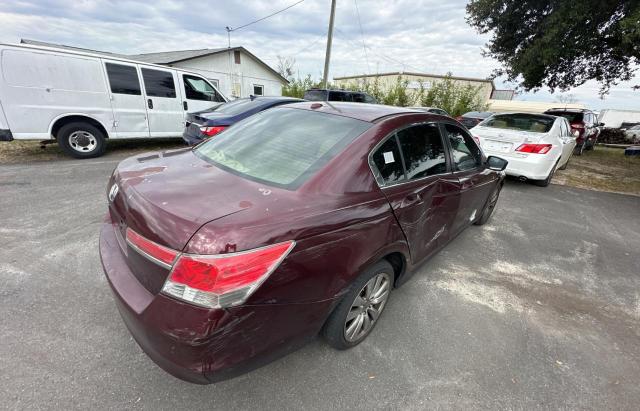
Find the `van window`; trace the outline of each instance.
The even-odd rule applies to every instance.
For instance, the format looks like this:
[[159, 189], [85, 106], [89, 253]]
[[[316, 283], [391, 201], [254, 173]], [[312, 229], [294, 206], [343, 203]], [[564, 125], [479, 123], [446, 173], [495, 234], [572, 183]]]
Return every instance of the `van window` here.
[[136, 68], [131, 66], [109, 63], [105, 63], [108, 78], [110, 86], [112, 92], [118, 94], [141, 95], [140, 83]]
[[200, 100], [218, 102], [224, 102], [224, 100], [218, 92], [208, 83], [203, 79], [195, 76], [187, 75], [183, 75], [183, 79], [185, 88], [186, 99], [195, 100]]
[[143, 68], [141, 69], [147, 96], [154, 97], [175, 98], [176, 96], [175, 83], [171, 72]]

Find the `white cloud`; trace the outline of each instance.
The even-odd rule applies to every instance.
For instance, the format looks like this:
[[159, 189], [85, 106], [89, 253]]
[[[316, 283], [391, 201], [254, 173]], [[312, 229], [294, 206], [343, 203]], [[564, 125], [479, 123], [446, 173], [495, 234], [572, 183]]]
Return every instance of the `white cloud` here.
[[[0, 4], [0, 41], [17, 42], [21, 37], [121, 53], [136, 53], [187, 49], [224, 47], [228, 44], [225, 26], [237, 27], [292, 4], [294, 0], [265, 0], [189, 1], [158, 0], [151, 2], [102, 0], [69, 2], [62, 0], [48, 0], [34, 1], [23, 0]], [[481, 56], [481, 50], [488, 37], [479, 35], [465, 23], [465, 0], [446, 2], [439, 0], [362, 0], [358, 3], [366, 47], [366, 59], [354, 0], [338, 1], [330, 76], [352, 75], [369, 72], [416, 71], [443, 74], [450, 71], [457, 75], [487, 77], [498, 64], [494, 61]], [[297, 70], [301, 76], [309, 74], [318, 79], [322, 74], [329, 9], [329, 0], [308, 0], [271, 18], [232, 33], [232, 44], [245, 46], [268, 64], [275, 66], [278, 55], [295, 57]], [[598, 85], [590, 82], [569, 92], [594, 108], [612, 107], [640, 109], [638, 94], [630, 89], [636, 83], [630, 82], [614, 88], [605, 101], [598, 99]], [[555, 98], [545, 91], [520, 96], [526, 99], [551, 101]], [[497, 80], [497, 86], [502, 87], [502, 82]]]

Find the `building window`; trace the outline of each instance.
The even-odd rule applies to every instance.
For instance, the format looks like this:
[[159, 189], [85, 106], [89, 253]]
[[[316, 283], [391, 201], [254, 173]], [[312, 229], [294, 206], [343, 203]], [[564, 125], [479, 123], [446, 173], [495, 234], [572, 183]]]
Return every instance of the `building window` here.
[[262, 85], [253, 84], [253, 95], [259, 96], [263, 96], [264, 94], [264, 86]]
[[219, 89], [219, 80], [217, 79], [208, 78], [209, 82], [217, 89]]
[[241, 64], [241, 59], [240, 54], [241, 56], [240, 50], [235, 50], [234, 52], [234, 56], [235, 64]]

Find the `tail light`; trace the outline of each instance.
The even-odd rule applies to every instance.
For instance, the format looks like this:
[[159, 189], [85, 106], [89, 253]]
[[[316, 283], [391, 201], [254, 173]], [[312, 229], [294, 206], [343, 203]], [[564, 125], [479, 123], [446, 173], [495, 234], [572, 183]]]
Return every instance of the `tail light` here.
[[170, 273], [161, 292], [183, 301], [210, 308], [222, 308], [242, 304], [261, 285], [286, 257], [295, 245], [294, 240], [242, 252], [214, 255], [205, 255], [185, 254], [160, 245], [127, 228], [127, 242], [145, 257], [158, 264], [171, 269]]
[[522, 144], [514, 151], [526, 153], [545, 154], [551, 150], [552, 146], [551, 144]]
[[216, 126], [206, 127], [202, 126], [204, 127], [200, 127], [201, 132], [206, 135], [210, 137], [215, 135], [221, 132], [228, 127], [224, 126]]
[[571, 123], [570, 126], [572, 130], [572, 134], [576, 137], [578, 138], [582, 137], [583, 134], [585, 130], [585, 128], [584, 124], [580, 122], [575, 122], [577, 123]]
[[177, 256], [178, 252], [169, 248], [160, 245], [152, 241], [147, 239], [134, 231], [130, 228], [127, 228], [126, 233], [126, 240], [129, 245], [145, 257], [158, 264], [167, 268], [171, 267]]

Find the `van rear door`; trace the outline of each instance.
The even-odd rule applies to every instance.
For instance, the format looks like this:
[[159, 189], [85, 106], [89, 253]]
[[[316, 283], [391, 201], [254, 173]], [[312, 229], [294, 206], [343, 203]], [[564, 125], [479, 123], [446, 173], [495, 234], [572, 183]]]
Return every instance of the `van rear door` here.
[[178, 137], [182, 135], [186, 123], [184, 123], [186, 115], [183, 108], [181, 94], [177, 88], [178, 80], [176, 70], [166, 70], [153, 67], [153, 68], [140, 65], [140, 70], [142, 75], [147, 108], [149, 127], [151, 137]]
[[226, 99], [208, 81], [201, 77], [188, 73], [177, 72], [180, 80], [183, 102], [183, 110], [186, 112], [193, 112], [206, 110], [221, 103], [225, 103]]
[[109, 84], [111, 103], [114, 115], [116, 136], [120, 138], [129, 138], [150, 137], [145, 99], [142, 93], [139, 70], [136, 64], [132, 64], [121, 62], [103, 60], [107, 79]]

